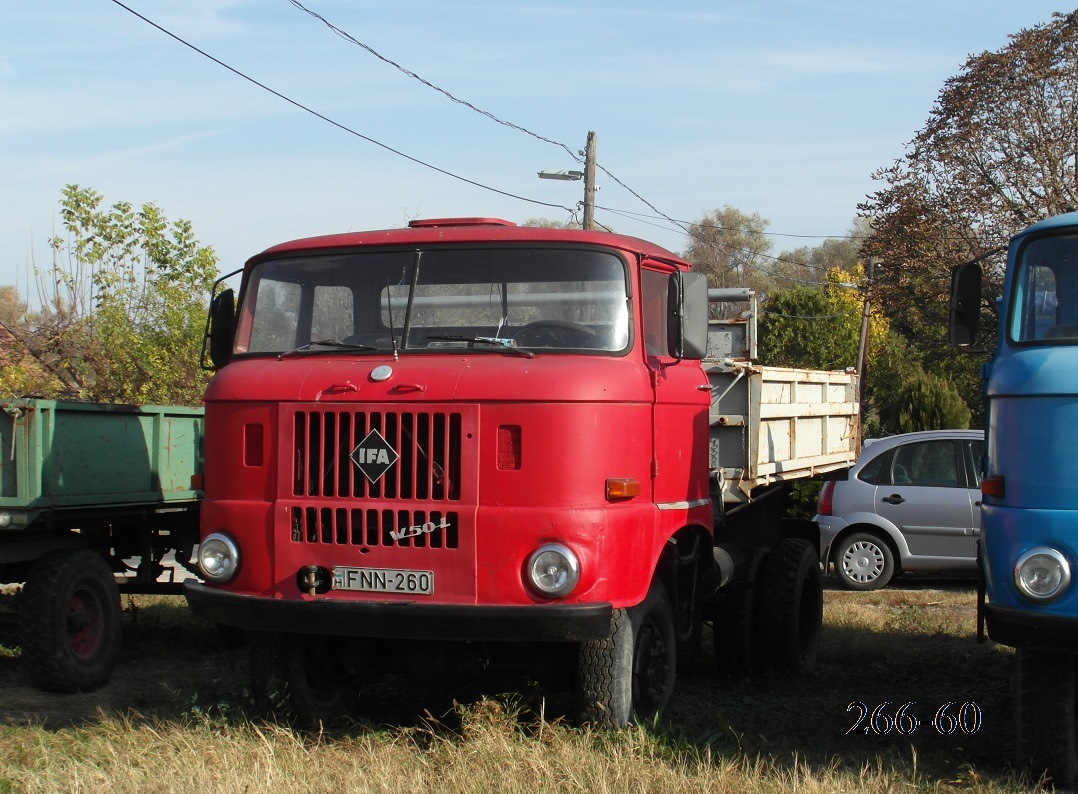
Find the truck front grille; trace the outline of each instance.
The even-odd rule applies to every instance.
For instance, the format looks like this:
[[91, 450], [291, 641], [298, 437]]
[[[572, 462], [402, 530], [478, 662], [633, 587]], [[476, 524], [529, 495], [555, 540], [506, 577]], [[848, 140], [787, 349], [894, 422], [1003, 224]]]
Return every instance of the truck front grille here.
[[[327, 408], [295, 413], [293, 425], [293, 496], [355, 499], [443, 501], [452, 502], [461, 500], [461, 414], [452, 412], [396, 411], [350, 411]], [[400, 457], [377, 481], [370, 483], [350, 457], [351, 453], [372, 430], [377, 431]]]
[[292, 541], [298, 543], [331, 544], [376, 547], [400, 547], [456, 549], [459, 544], [459, 521], [457, 512], [428, 511], [393, 509], [353, 509], [338, 507], [295, 506], [290, 511]]

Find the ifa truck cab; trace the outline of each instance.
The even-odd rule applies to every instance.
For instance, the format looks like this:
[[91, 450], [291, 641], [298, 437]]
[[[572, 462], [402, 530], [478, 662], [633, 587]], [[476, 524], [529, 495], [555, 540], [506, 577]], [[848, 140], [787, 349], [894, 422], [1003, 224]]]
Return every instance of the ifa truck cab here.
[[[714, 623], [718, 658], [748, 664], [762, 655], [784, 669], [811, 670], [819, 643], [821, 601], [816, 526], [781, 522], [782, 481], [849, 464], [857, 447], [855, 383], [844, 373], [775, 372], [770, 380], [732, 349], [704, 369], [709, 340], [707, 280], [676, 255], [642, 240], [608, 233], [519, 227], [493, 218], [414, 220], [407, 228], [310, 238], [273, 247], [247, 261], [237, 299], [226, 289], [212, 299], [208, 349], [217, 371], [205, 395], [206, 449], [200, 561], [205, 582], [186, 585], [191, 608], [215, 622], [253, 631], [252, 686], [263, 697], [280, 683], [296, 718], [313, 723], [352, 713], [367, 687], [388, 670], [412, 669], [431, 679], [447, 651], [495, 646], [555, 647], [562, 668], [569, 668], [585, 719], [617, 727], [662, 713], [674, 687], [677, 651], [698, 644], [704, 622]], [[806, 414], [800, 442], [792, 424]], [[800, 413], [795, 397], [814, 403]]]
[[[979, 637], [985, 625], [990, 639], [1015, 648], [1015, 720], [1019, 760], [1039, 776], [1046, 770], [1057, 785], [1070, 786], [1078, 779], [1078, 748], [1076, 742], [1076, 677], [1078, 673], [1078, 583], [1073, 579], [1078, 558], [1078, 213], [1068, 213], [1042, 221], [1015, 236], [1010, 242], [1002, 297], [998, 304], [1000, 322], [994, 355], [984, 367], [986, 419], [986, 454], [982, 490], [981, 588], [979, 600]], [[951, 338], [956, 345], [975, 345], [981, 297], [980, 264], [956, 267], [952, 281]]]

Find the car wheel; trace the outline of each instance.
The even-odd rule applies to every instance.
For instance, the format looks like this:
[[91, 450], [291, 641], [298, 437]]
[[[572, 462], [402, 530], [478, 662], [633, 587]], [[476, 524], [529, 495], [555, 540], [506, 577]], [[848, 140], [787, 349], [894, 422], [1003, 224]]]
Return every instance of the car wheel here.
[[842, 586], [849, 590], [868, 591], [882, 588], [890, 581], [894, 573], [894, 556], [889, 546], [877, 536], [869, 533], [854, 533], [843, 540], [837, 547], [833, 558], [837, 575]]

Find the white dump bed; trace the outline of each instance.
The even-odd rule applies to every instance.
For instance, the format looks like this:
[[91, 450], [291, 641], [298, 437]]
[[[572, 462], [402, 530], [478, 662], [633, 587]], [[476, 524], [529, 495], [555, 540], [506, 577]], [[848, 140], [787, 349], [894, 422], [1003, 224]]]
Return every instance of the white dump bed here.
[[778, 482], [810, 477], [852, 465], [860, 446], [858, 381], [855, 374], [842, 371], [826, 371], [760, 366], [728, 358], [722, 361], [706, 360], [702, 363], [712, 385], [712, 403], [710, 413], [710, 463], [726, 504], [746, 502], [755, 488]]

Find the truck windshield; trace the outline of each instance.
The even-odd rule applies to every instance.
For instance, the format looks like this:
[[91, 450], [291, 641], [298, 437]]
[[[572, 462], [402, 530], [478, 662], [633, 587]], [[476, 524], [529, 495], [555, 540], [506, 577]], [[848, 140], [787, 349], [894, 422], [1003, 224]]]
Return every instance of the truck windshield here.
[[239, 312], [235, 353], [261, 354], [385, 353], [396, 350], [455, 351], [466, 349], [494, 352], [507, 348], [564, 352], [612, 353], [627, 349], [630, 336], [629, 307], [625, 264], [616, 254], [588, 249], [507, 247], [499, 248], [349, 251], [273, 259], [257, 264], [251, 271]]
[[1008, 332], [1011, 342], [1027, 344], [1078, 344], [1078, 235], [1059, 235], [1033, 239], [1021, 250], [1014, 280]]

